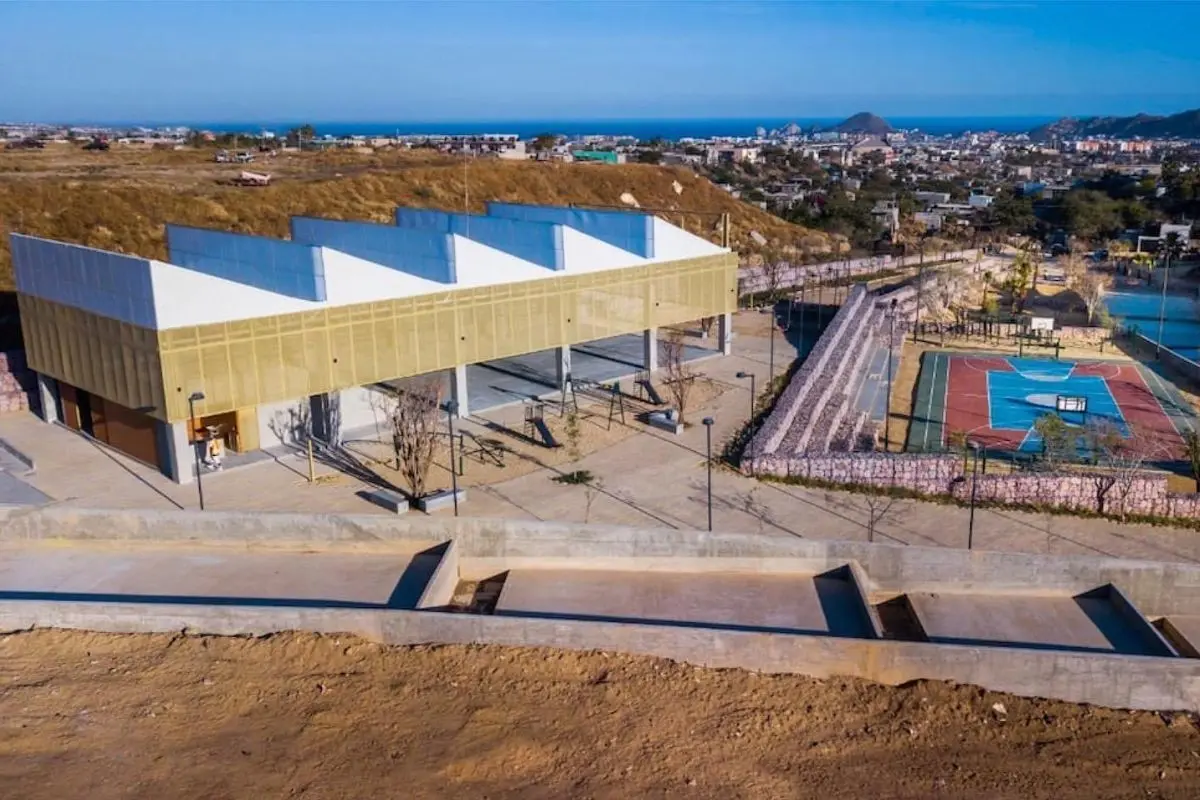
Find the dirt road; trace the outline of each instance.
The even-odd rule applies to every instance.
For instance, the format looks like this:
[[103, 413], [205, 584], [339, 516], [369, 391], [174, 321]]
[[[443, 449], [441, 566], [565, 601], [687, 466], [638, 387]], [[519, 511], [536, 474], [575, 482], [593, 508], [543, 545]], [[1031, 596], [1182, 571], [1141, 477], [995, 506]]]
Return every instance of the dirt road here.
[[933, 797], [1044, 798], [1200, 797], [1200, 734], [1187, 716], [1118, 712], [997, 695], [966, 687], [927, 683], [893, 689], [851, 680], [826, 681], [699, 669], [652, 659], [502, 648], [387, 648], [356, 639], [290, 633], [263, 640], [182, 636], [127, 636], [43, 631], [0, 636], [0, 794], [6, 798], [380, 798], [644, 798]]

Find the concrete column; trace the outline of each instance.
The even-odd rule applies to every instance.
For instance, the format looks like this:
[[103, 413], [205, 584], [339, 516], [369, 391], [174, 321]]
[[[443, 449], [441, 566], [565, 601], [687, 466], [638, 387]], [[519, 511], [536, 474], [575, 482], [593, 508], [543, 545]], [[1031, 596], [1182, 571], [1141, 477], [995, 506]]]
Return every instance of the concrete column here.
[[645, 370], [652, 373], [656, 372], [659, 366], [657, 328], [650, 328], [644, 331], [643, 338], [643, 363]]
[[470, 414], [469, 405], [467, 371], [466, 365], [458, 365], [453, 368], [453, 375], [451, 383], [451, 396], [457, 402], [458, 408], [458, 417], [465, 418]]
[[170, 423], [156, 422], [159, 447], [160, 467], [166, 476], [180, 484], [189, 484], [195, 480], [195, 445], [188, 441], [188, 421]]
[[558, 357], [556, 361], [556, 385], [561, 392], [565, 385], [567, 378], [571, 376], [572, 371], [571, 360], [571, 350], [569, 346], [557, 347]]
[[56, 380], [38, 372], [37, 377], [39, 399], [42, 419], [48, 423], [60, 422], [60, 416], [58, 404], [58, 388]]
[[718, 321], [720, 348], [722, 355], [731, 355], [733, 351], [733, 317], [732, 313], [727, 313], [719, 316]]

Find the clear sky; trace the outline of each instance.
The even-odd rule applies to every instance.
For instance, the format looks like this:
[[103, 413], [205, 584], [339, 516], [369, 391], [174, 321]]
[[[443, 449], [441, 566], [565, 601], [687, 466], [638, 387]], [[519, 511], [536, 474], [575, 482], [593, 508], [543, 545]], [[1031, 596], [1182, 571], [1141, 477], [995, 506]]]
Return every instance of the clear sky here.
[[870, 110], [885, 116], [1035, 115], [1160, 113], [1200, 107], [1200, 3], [1102, 2], [800, 2], [505, 2], [216, 2], [0, 2], [0, 119], [63, 121], [424, 121], [697, 117], [828, 117]]

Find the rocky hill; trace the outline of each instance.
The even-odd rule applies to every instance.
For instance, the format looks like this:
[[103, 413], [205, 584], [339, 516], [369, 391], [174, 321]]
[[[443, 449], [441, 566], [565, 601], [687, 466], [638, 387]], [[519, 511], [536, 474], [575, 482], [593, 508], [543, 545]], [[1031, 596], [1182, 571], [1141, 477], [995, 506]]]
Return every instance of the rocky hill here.
[[166, 258], [163, 224], [169, 222], [286, 237], [290, 215], [309, 215], [388, 222], [396, 205], [462, 210], [465, 204], [481, 213], [487, 200], [648, 208], [692, 232], [718, 242], [720, 213], [730, 213], [734, 248], [746, 251], [758, 250], [753, 231], [772, 242], [806, 241], [818, 252], [825, 235], [803, 229], [737, 199], [689, 170], [642, 165], [553, 164], [483, 160], [470, 162], [429, 154], [381, 154], [359, 153], [302, 154], [254, 165], [256, 171], [273, 173], [272, 186], [248, 189], [227, 185], [239, 168], [213, 164], [210, 153], [123, 151], [84, 154], [65, 145], [56, 158], [48, 150], [0, 153], [0, 291], [13, 287], [7, 232], [15, 231], [156, 258]]
[[884, 135], [894, 130], [886, 120], [868, 112], [860, 112], [848, 118], [839, 124], [828, 129], [830, 131], [853, 134], [858, 133], [874, 135]]
[[1167, 116], [1140, 114], [1122, 117], [1106, 116], [1061, 119], [1034, 129], [1030, 133], [1031, 139], [1044, 140], [1056, 137], [1063, 138], [1072, 138], [1094, 136], [1103, 136], [1115, 138], [1148, 138], [1161, 137], [1200, 138], [1200, 109], [1194, 109]]

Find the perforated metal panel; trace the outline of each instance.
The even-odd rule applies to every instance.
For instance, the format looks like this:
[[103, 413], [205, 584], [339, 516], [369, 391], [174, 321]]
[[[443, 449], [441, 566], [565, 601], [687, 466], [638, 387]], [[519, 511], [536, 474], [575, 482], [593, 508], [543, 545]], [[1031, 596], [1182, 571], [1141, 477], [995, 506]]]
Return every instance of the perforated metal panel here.
[[151, 408], [155, 417], [175, 421], [188, 418], [187, 397], [196, 390], [206, 394], [196, 413], [208, 415], [480, 362], [733, 312], [736, 306], [736, 255], [721, 255], [498, 286], [450, 290], [432, 295], [156, 332], [22, 295], [21, 308], [31, 367], [132, 408]]

